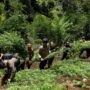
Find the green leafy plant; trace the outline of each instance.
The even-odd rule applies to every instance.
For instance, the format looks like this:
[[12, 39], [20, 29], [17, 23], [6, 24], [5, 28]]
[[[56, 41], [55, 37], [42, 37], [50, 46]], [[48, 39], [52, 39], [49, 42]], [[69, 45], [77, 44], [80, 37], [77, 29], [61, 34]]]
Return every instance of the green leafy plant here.
[[24, 70], [20, 72], [19, 71], [16, 75], [16, 79], [15, 77], [16, 81], [14, 83], [10, 84], [9, 85], [7, 89], [8, 90], [30, 90], [28, 89], [33, 90], [66, 90], [66, 87], [64, 85], [55, 83], [55, 79], [56, 75], [51, 71], [53, 70], [42, 70], [44, 71], [38, 70]]
[[15, 53], [18, 52], [21, 56], [22, 54], [22, 57], [26, 55], [27, 53], [25, 45], [25, 41], [22, 39], [20, 35], [19, 36], [17, 32], [9, 32], [11, 33], [6, 32], [3, 34], [1, 34], [0, 39], [0, 46], [1, 52], [6, 52], [4, 53], [9, 52]]
[[60, 65], [55, 65], [52, 69], [57, 73], [55, 74], [59, 74], [64, 76], [77, 77], [77, 76], [84, 77], [89, 77], [90, 75], [89, 70], [90, 72], [89, 66], [90, 68], [89, 63], [86, 62], [82, 62], [78, 60], [67, 60], [69, 61], [64, 61], [59, 64]]
[[82, 49], [89, 49], [90, 47], [90, 41], [80, 42], [82, 41], [75, 41], [72, 46], [70, 53], [72, 54], [72, 57], [79, 56]]

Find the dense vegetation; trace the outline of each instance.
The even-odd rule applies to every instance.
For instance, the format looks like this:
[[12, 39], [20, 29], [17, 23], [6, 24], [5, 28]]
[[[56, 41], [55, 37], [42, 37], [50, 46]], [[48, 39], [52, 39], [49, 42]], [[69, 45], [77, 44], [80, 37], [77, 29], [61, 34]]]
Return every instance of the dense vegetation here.
[[[39, 69], [33, 70], [24, 70], [17, 73], [15, 78], [15, 82], [7, 85], [8, 90], [36, 90], [34, 89], [39, 90], [66, 90], [66, 86], [62, 83], [58, 83], [57, 80], [58, 77], [63, 77], [67, 76], [75, 78], [76, 77], [81, 77], [84, 81], [84, 79], [87, 80], [90, 75], [90, 66], [87, 62], [75, 61], [70, 60], [68, 61], [64, 61], [55, 66], [49, 70], [37, 70]], [[75, 85], [75, 81], [73, 81], [74, 83]]]
[[[66, 86], [62, 83], [58, 83], [57, 81], [57, 77], [79, 77], [85, 80], [87, 80], [90, 76], [90, 64], [86, 62], [82, 62], [76, 57], [79, 57], [80, 51], [85, 48], [89, 48], [90, 50], [90, 0], [0, 0], [0, 52], [4, 52], [3, 53], [7, 52], [16, 53], [18, 52], [19, 54], [23, 59], [27, 57], [27, 50], [26, 45], [29, 41], [30, 42], [32, 43], [35, 50], [35, 54], [33, 58], [34, 60], [38, 60], [38, 52], [37, 47], [41, 44], [41, 40], [45, 37], [46, 37], [50, 40], [55, 40], [53, 41], [57, 44], [58, 48], [57, 52], [52, 53], [47, 57], [55, 56], [63, 54], [61, 53], [66, 49], [62, 46], [64, 45], [67, 40], [71, 43], [71, 47], [69, 50], [69, 56], [74, 59], [71, 60], [63, 61], [54, 66], [49, 70], [23, 70], [19, 72], [16, 73], [15, 82], [7, 84], [5, 87], [8, 90], [67, 90]], [[81, 42], [81, 38], [84, 36], [86, 40], [85, 42]], [[4, 75], [3, 74], [3, 70], [0, 70], [0, 76]], [[78, 83], [74, 80], [74, 84]], [[76, 58], [77, 60], [73, 60]], [[84, 84], [80, 85], [83, 86], [83, 85]]]
[[73, 60], [74, 61], [70, 60], [72, 61], [67, 60], [69, 61], [64, 61], [60, 63], [60, 64], [53, 67], [53, 70], [58, 74], [60, 74], [66, 76], [75, 77], [79, 76], [82, 77], [86, 77], [90, 76], [89, 70], [90, 72], [89, 65], [90, 64], [76, 60], [75, 61]]
[[[18, 33], [17, 34], [21, 37], [19, 38], [23, 38], [25, 43], [29, 42], [35, 43], [35, 39], [38, 44], [39, 39], [41, 39], [44, 37], [48, 37], [50, 41], [51, 38], [52, 39], [58, 44], [56, 45], [63, 46], [61, 45], [67, 41], [67, 40], [71, 42], [79, 40], [84, 35], [87, 40], [90, 40], [90, 1], [88, 0], [67, 0], [69, 1], [65, 0], [29, 0], [23, 1], [25, 0], [14, 0], [16, 1], [10, 0], [1, 0], [0, 3], [0, 34], [6, 34], [3, 32], [8, 32], [12, 34], [12, 32]], [[3, 38], [2, 39], [3, 43], [7, 43]], [[18, 38], [18, 36], [14, 36], [17, 38]], [[11, 47], [11, 42], [10, 45]], [[9, 45], [9, 42], [8, 43]], [[7, 52], [7, 49], [6, 50]]]

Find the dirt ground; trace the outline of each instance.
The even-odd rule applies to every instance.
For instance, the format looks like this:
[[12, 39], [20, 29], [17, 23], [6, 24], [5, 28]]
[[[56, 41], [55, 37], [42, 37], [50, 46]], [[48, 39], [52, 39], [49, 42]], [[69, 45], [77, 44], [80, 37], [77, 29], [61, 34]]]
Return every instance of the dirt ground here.
[[[74, 86], [73, 84], [73, 80], [83, 81], [82, 80], [82, 78], [80, 77], [75, 78], [74, 76], [73, 78], [67, 77], [57, 77], [56, 81], [58, 82], [56, 83], [64, 84], [66, 86], [67, 90], [90, 90], [90, 88], [82, 88], [78, 86]], [[85, 82], [84, 83], [89, 86], [90, 86], [90, 79], [89, 79]]]

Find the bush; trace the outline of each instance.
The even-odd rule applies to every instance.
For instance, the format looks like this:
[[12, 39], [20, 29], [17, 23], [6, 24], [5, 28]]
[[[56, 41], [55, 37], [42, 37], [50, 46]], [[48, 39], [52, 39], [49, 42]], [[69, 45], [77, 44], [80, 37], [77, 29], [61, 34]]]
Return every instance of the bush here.
[[70, 52], [71, 52], [71, 54], [73, 57], [78, 56], [80, 55], [80, 51], [83, 49], [90, 48], [90, 41], [80, 42], [81, 41], [78, 41], [74, 42]]
[[23, 58], [27, 52], [26, 49], [25, 45], [25, 41], [22, 39], [20, 35], [19, 35], [15, 32], [9, 32], [11, 33], [6, 32], [3, 34], [1, 34], [0, 39], [0, 46], [1, 52], [9, 52], [16, 53], [16, 52], [20, 54], [20, 56], [21, 54]]
[[5, 31], [16, 31], [20, 32], [26, 29], [25, 25], [26, 26], [27, 25], [26, 16], [22, 15], [24, 14], [19, 14], [17, 13], [15, 14], [10, 17], [6, 19], [5, 20], [3, 24], [3, 27]]
[[28, 33], [28, 30], [27, 25], [28, 27], [28, 22], [26, 21], [26, 17], [28, 17], [22, 14], [15, 13], [15, 14], [8, 18], [3, 21], [2, 26], [3, 32], [6, 31], [8, 32], [15, 31], [19, 33], [24, 40], [25, 38], [26, 43], [27, 41], [28, 34], [27, 36]]

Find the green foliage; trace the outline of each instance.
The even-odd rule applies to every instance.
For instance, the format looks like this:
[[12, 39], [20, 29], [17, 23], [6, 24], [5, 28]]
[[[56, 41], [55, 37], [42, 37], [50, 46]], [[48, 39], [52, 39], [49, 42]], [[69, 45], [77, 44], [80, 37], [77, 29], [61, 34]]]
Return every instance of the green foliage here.
[[53, 2], [55, 1], [53, 0], [37, 0], [37, 3], [41, 5], [45, 4], [47, 7], [48, 3]]
[[14, 9], [14, 13], [22, 13], [22, 12], [24, 5], [18, 0], [16, 0], [12, 1], [14, 0], [10, 0], [10, 4], [13, 8]]
[[67, 17], [71, 23], [72, 23], [67, 31], [67, 35], [70, 34], [69, 40], [71, 41], [81, 39], [79, 38], [85, 35], [85, 29], [84, 28], [88, 19], [86, 15], [85, 14], [77, 13], [70, 13]]
[[56, 80], [55, 80], [57, 76], [61, 75], [62, 76], [77, 77], [77, 76], [80, 77], [84, 78], [84, 79], [89, 77], [90, 75], [90, 67], [89, 63], [85, 62], [83, 62], [76, 60], [78, 61], [74, 60], [68, 60], [70, 61], [66, 61], [60, 62], [60, 64], [54, 66], [52, 69], [48, 70], [37, 70], [39, 69], [35, 70], [23, 70], [17, 73], [15, 78], [15, 82], [12, 83], [7, 85], [7, 90], [30, 90], [28, 89], [33, 90], [66, 90], [66, 86], [62, 85], [64, 84], [60, 84], [56, 83]]
[[11, 33], [6, 32], [3, 34], [1, 34], [0, 39], [0, 48], [2, 52], [9, 52], [16, 53], [17, 52], [21, 54], [19, 55], [22, 55], [22, 58], [25, 54], [26, 56], [26, 51], [25, 42], [21, 37], [21, 36], [17, 34], [19, 33], [13, 32], [9, 32]]
[[13, 15], [9, 18], [4, 21], [3, 26], [4, 30], [7, 31], [18, 31], [19, 32], [25, 30], [25, 27], [26, 23], [25, 25], [26, 21], [25, 19], [27, 18], [22, 14], [16, 14], [14, 15]]
[[51, 29], [53, 32], [53, 36], [55, 39], [58, 45], [61, 45], [63, 41], [64, 42], [67, 38], [68, 39], [67, 31], [71, 25], [72, 24], [68, 21], [70, 20], [66, 20], [68, 19], [64, 16], [60, 17], [56, 15], [54, 15], [54, 18], [51, 23]]
[[12, 86], [7, 89], [8, 90], [66, 90], [65, 86], [60, 84], [44, 84], [41, 86], [34, 85], [30, 86], [21, 86], [23, 87], [17, 86]]
[[0, 69], [0, 77], [2, 77], [4, 72], [3, 69]]
[[3, 14], [1, 14], [0, 17], [0, 34], [3, 33], [3, 26], [2, 28], [3, 24], [3, 23], [5, 19], [5, 15]]
[[65, 16], [60, 17], [55, 14], [53, 19], [52, 20], [43, 15], [37, 15], [34, 19], [33, 23], [31, 25], [31, 31], [32, 29], [31, 36], [32, 34], [34, 38], [37, 38], [38, 37], [42, 39], [42, 38], [47, 37], [50, 39], [53, 39], [57, 41], [55, 42], [59, 45], [65, 40], [69, 37], [68, 36], [66, 32], [69, 28], [71, 24], [70, 22], [69, 24], [69, 22]]
[[[67, 41], [67, 40], [72, 42], [75, 41], [70, 51], [72, 57], [79, 55], [81, 50], [84, 48], [90, 48], [90, 42], [77, 42], [82, 36], [87, 35], [89, 38], [89, 26], [86, 31], [85, 27], [87, 23], [88, 24], [89, 24], [90, 18], [90, 0], [25, 0], [8, 0], [9, 2], [7, 5], [6, 2], [2, 3], [0, 1], [0, 47], [1, 51], [6, 52], [16, 52], [20, 53], [21, 57], [25, 57], [27, 55], [27, 51], [25, 45], [30, 40], [33, 45], [35, 49], [35, 54], [34, 59], [37, 59], [38, 55], [38, 51], [37, 49], [41, 42], [40, 38], [41, 39], [44, 37], [55, 40], [56, 44], [60, 46], [62, 46], [63, 43]], [[55, 79], [55, 77], [58, 74], [66, 76], [82, 76], [82, 77], [86, 76], [90, 76], [90, 66], [89, 64], [78, 61], [64, 61], [66, 62], [62, 62], [54, 67], [53, 70], [41, 71], [37, 70], [35, 71], [29, 70], [18, 72], [16, 76], [16, 82], [12, 84], [11, 83], [9, 88], [8, 86], [8, 90], [65, 90], [64, 86], [54, 83]], [[61, 50], [50, 54], [45, 58], [51, 58], [49, 57], [55, 56], [60, 53], [63, 52], [64, 48], [60, 49]], [[8, 8], [7, 10], [4, 8]]]
[[[87, 0], [82, 1], [80, 0], [67, 0], [69, 1], [65, 0], [55, 0], [57, 1], [53, 0], [37, 0], [37, 3], [42, 6], [43, 9], [45, 5], [47, 9], [48, 8], [49, 13], [50, 11], [51, 17], [49, 18], [55, 17], [55, 21], [54, 19], [52, 23], [51, 21], [52, 25], [51, 23], [51, 27], [53, 30], [56, 26], [55, 32], [54, 32], [51, 30], [54, 35], [55, 33], [56, 31], [56, 36], [55, 34], [54, 37], [57, 36], [56, 38], [56, 42], [59, 42], [60, 45], [62, 38], [64, 42], [66, 40], [67, 40], [71, 41], [76, 40], [78, 39], [84, 35], [85, 35], [85, 28], [84, 30], [85, 25], [88, 21], [89, 17], [88, 16], [90, 11], [89, 10], [90, 2]], [[64, 19], [64, 23], [62, 20], [63, 20], [63, 17], [60, 16], [64, 16], [65, 17]], [[65, 18], [68, 19], [65, 22]]]
[[33, 38], [37, 38], [38, 37], [42, 39], [42, 38], [46, 37], [46, 36], [50, 38], [50, 19], [43, 15], [36, 15], [33, 22], [32, 21], [31, 27], [31, 31], [32, 29], [30, 36], [31, 34]]
[[89, 63], [85, 62], [83, 62], [76, 60], [67, 60], [69, 61], [64, 61], [59, 64], [60, 65], [56, 65], [51, 69], [54, 70], [56, 73], [57, 74], [65, 76], [76, 77], [78, 76], [83, 77], [89, 77], [90, 75], [90, 67]]
[[73, 44], [71, 49], [70, 52], [72, 56], [72, 57], [79, 56], [82, 49], [85, 49], [90, 48], [90, 41], [80, 42], [82, 41], [75, 41]]
[[38, 85], [42, 84], [46, 82], [49, 83], [53, 81], [55, 76], [56, 75], [52, 74], [52, 71], [47, 71], [49, 70], [44, 71], [38, 70], [23, 70], [25, 71], [18, 72], [15, 79], [16, 79], [16, 83], [23, 85], [34, 84], [38, 84]]
[[26, 15], [22, 14], [19, 14], [15, 13], [17, 14], [13, 15], [9, 18], [8, 19], [4, 19], [1, 25], [3, 25], [0, 27], [2, 27], [1, 31], [2, 29], [4, 33], [4, 31], [10, 32], [13, 31], [17, 31], [19, 35], [20, 33], [21, 37], [25, 40], [26, 43], [28, 39], [27, 40], [28, 34], [28, 22], [26, 20]]
[[[0, 3], [0, 10], [1, 12], [0, 19], [4, 21], [0, 21], [0, 33], [3, 33], [3, 31], [16, 31], [20, 33], [21, 33], [21, 35], [25, 40], [27, 43], [29, 38], [30, 40], [30, 37], [34, 38], [34, 40], [38, 38], [38, 39], [42, 39], [43, 37], [47, 37], [50, 39], [54, 39], [57, 44], [57, 45], [61, 46], [63, 42], [67, 41], [65, 40], [73, 41], [78, 39], [87, 33], [85, 29], [85, 26], [89, 19], [89, 7], [90, 5], [89, 0], [83, 0], [85, 1], [79, 0], [67, 0], [69, 1], [63, 0], [35, 0], [37, 1], [29, 0], [26, 1], [22, 0], [9, 0], [9, 5], [11, 6], [8, 6], [9, 10], [4, 11], [5, 6], [4, 3]], [[9, 14], [9, 16], [6, 15]]]
[[4, 11], [4, 4], [2, 3], [0, 3], [0, 13], [1, 15]]
[[55, 76], [54, 73], [50, 70], [43, 70], [45, 71], [37, 70], [24, 70], [20, 72], [19, 71], [16, 75], [16, 79], [15, 77], [16, 81], [17, 82], [12, 83], [8, 88], [7, 90], [30, 90], [28, 89], [33, 90], [66, 90], [65, 86], [64, 85], [56, 84], [55, 82], [55, 78], [56, 74]]

